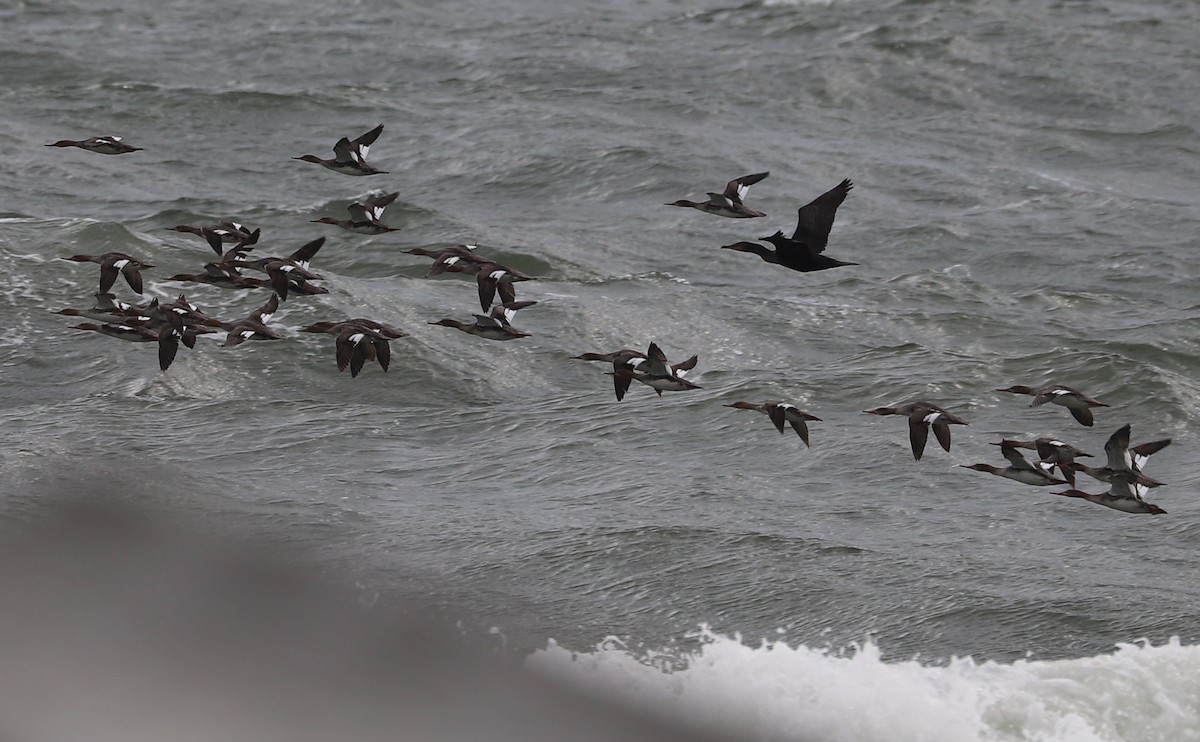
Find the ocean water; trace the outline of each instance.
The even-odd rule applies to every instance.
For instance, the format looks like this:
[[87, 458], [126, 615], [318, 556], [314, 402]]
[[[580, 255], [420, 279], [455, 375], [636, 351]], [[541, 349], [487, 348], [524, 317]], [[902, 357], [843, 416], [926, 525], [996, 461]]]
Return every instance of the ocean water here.
[[[9, 284], [0, 298], [2, 516], [8, 523], [35, 519], [63, 487], [88, 490], [295, 550], [320, 565], [353, 570], [371, 610], [417, 612], [528, 657], [528, 665], [701, 722], [721, 716], [760, 739], [1191, 739], [1200, 725], [1197, 425], [1200, 420], [1200, 296], [1196, 290], [1200, 205], [1200, 10], [1193, 2], [1047, 1], [620, 2], [581, 6], [513, 0], [488, 3], [5, 3], [0, 8], [1, 253]], [[226, 348], [206, 337], [161, 374], [152, 348], [76, 331], [56, 309], [91, 306], [97, 268], [58, 258], [117, 250], [148, 259], [146, 297], [187, 298], [218, 317], [243, 317], [267, 297], [165, 280], [209, 260], [203, 241], [166, 228], [229, 219], [263, 229], [258, 254], [285, 254], [320, 235], [328, 240], [313, 262], [330, 294], [289, 298], [272, 321], [287, 338]], [[1004, 437], [1058, 436], [1099, 456], [1109, 434], [1128, 422], [1135, 442], [1172, 438], [1147, 471], [1168, 484], [1151, 495], [1169, 514], [1136, 517], [959, 467], [978, 462], [1004, 463], [992, 443]], [[403, 249], [466, 242], [537, 279], [518, 285], [518, 298], [538, 301], [514, 322], [533, 337], [497, 344], [427, 323], [479, 311], [474, 285], [458, 276], [424, 279], [429, 262]], [[802, 275], [719, 246], [795, 227], [795, 209], [848, 177], [856, 184], [837, 215], [827, 254], [861, 265]], [[617, 403], [603, 367], [570, 357], [657, 342], [674, 362], [697, 353], [696, 390], [659, 396], [641, 386]], [[401, 327], [389, 372], [338, 373], [330, 337], [297, 332], [311, 321], [367, 316]], [[912, 460], [904, 421], [861, 412], [914, 399], [929, 399], [964, 417], [950, 449]], [[385, 123], [369, 159], [388, 174], [352, 179], [294, 159]], [[665, 206], [769, 169], [746, 201], [769, 216], [737, 221]], [[400, 191], [384, 218], [402, 231], [369, 238], [311, 222], [368, 195]], [[994, 390], [1020, 383], [1074, 385], [1108, 404], [1085, 429], [1060, 408]], [[721, 405], [783, 398], [816, 415], [809, 448], [756, 414]], [[145, 151], [112, 158], [43, 143], [116, 133]]]

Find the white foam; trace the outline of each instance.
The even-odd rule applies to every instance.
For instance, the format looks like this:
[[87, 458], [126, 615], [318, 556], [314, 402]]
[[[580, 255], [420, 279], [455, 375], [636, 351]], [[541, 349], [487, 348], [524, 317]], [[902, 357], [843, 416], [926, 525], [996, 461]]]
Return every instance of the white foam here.
[[581, 689], [649, 713], [662, 714], [689, 725], [718, 730], [742, 740], [812, 740], [855, 742], [954, 742], [985, 741], [1125, 742], [1132, 740], [1196, 740], [1200, 735], [1200, 648], [1173, 641], [1163, 645], [1121, 644], [1114, 653], [1068, 660], [1024, 660], [1011, 663], [977, 662], [967, 658], [933, 666], [915, 660], [883, 662], [879, 648], [870, 642], [843, 654], [767, 641], [754, 646], [704, 630], [700, 649], [683, 658], [685, 667], [672, 670], [672, 663], [628, 651], [614, 640], [586, 653], [572, 653], [553, 642], [527, 659], [530, 669], [562, 679]]

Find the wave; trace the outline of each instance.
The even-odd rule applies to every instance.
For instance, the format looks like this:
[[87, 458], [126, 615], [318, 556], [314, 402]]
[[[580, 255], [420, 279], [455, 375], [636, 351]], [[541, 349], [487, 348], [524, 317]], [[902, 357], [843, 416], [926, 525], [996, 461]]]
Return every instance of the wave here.
[[1109, 742], [1135, 740], [1175, 740], [1193, 738], [1200, 725], [1200, 646], [1181, 644], [1176, 638], [1157, 646], [1144, 641], [1118, 645], [1113, 653], [1065, 660], [1020, 660], [1008, 663], [959, 658], [938, 664], [918, 660], [884, 661], [879, 646], [870, 640], [842, 652], [765, 640], [753, 646], [738, 636], [722, 636], [702, 627], [698, 649], [682, 653], [633, 651], [613, 638], [589, 652], [572, 652], [552, 642], [526, 659], [529, 668], [606, 699], [691, 726], [721, 732], [742, 740], [820, 740], [854, 742], [922, 740], [927, 742], [1004, 741]]

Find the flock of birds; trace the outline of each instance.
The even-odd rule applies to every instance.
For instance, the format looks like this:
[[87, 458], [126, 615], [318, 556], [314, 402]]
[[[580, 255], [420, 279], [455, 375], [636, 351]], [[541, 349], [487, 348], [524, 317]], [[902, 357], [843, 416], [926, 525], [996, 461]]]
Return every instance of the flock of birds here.
[[[178, 274], [168, 279], [235, 289], [271, 289], [271, 298], [247, 317], [228, 322], [205, 314], [182, 294], [174, 301], [127, 304], [110, 293], [120, 275], [139, 296], [143, 291], [141, 271], [153, 265], [121, 252], [71, 256], [65, 259], [100, 265], [100, 288], [93, 309], [62, 309], [61, 314], [97, 320], [74, 326], [125, 340], [158, 344], [160, 369], [165, 370], [172, 364], [180, 343], [191, 349], [199, 335], [225, 330], [225, 347], [253, 339], [279, 339], [283, 336], [266, 324], [289, 294], [313, 295], [327, 292], [309, 265], [326, 239], [312, 240], [285, 257], [248, 258], [261, 234], [233, 221], [205, 227], [181, 225], [169, 229], [202, 236], [217, 255], [199, 274]], [[1150, 489], [1164, 484], [1142, 473], [1147, 457], [1170, 444], [1170, 438], [1130, 446], [1130, 424], [1111, 434], [1104, 447], [1106, 466], [1093, 467], [1074, 461], [1092, 455], [1053, 437], [1025, 441], [1004, 439], [996, 443], [1009, 465], [975, 464], [966, 467], [1034, 486], [1068, 485], [1068, 489], [1052, 494], [1083, 499], [1128, 513], [1161, 514], [1166, 511], [1143, 498]], [[534, 278], [479, 254], [471, 244], [438, 249], [412, 248], [405, 252], [434, 259], [427, 277], [452, 272], [475, 275], [481, 312], [471, 324], [450, 318], [430, 322], [491, 340], [504, 341], [530, 336], [512, 325], [515, 313], [538, 302], [517, 300], [514, 284]], [[798, 223], [790, 238], [779, 231], [762, 239], [773, 247], [742, 240], [722, 248], [756, 254], [766, 262], [805, 273], [857, 264], [824, 255], [837, 211], [854, 185], [848, 179], [798, 209]], [[698, 389], [686, 376], [698, 364], [696, 355], [673, 365], [654, 341], [645, 351], [587, 352], [573, 358], [611, 364], [615, 395], [621, 401], [635, 380], [658, 393]], [[301, 331], [334, 335], [337, 367], [357, 376], [367, 362], [377, 361], [385, 372], [390, 360], [390, 340], [406, 336], [404, 332], [374, 319], [353, 318], [308, 324]], [[863, 411], [871, 415], [907, 417], [911, 449], [915, 460], [922, 457], [931, 430], [943, 450], [951, 450], [950, 425], [967, 425], [962, 418], [930, 402], [919, 401]], [[367, 153], [384, 128], [381, 124], [355, 139], [342, 138], [333, 146], [334, 158], [305, 155], [296, 158], [351, 177], [385, 174], [367, 161]], [[750, 187], [770, 175], [764, 171], [730, 180], [722, 193], [709, 192], [707, 201], [678, 200], [668, 204], [729, 218], [753, 218], [766, 216], [743, 202]], [[1094, 426], [1093, 408], [1109, 406], [1067, 386], [1057, 385], [1040, 388], [1015, 385], [997, 391], [1034, 396], [1030, 407], [1051, 403], [1066, 407], [1081, 425]], [[392, 193], [348, 205], [349, 219], [323, 218], [312, 220], [359, 234], [376, 235], [397, 230], [382, 221], [383, 211], [399, 194]], [[807, 448], [811, 442], [807, 423], [821, 419], [788, 402], [771, 400], [757, 403], [741, 401], [724, 406], [762, 412], [782, 434], [789, 424]], [[141, 150], [113, 135], [82, 140], [62, 140], [45, 146], [74, 147], [113, 156]], [[1110, 486], [1106, 492], [1093, 493], [1075, 488], [1078, 471]], [[1037, 460], [1029, 461], [1020, 449], [1037, 451]], [[246, 269], [266, 276], [247, 275]]]

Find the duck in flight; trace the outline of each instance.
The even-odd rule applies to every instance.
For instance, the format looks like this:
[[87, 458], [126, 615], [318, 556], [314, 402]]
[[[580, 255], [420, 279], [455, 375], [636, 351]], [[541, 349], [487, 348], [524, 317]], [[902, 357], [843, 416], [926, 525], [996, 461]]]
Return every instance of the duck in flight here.
[[577, 360], [606, 362], [612, 364], [613, 368], [614, 389], [617, 401], [621, 401], [627, 392], [632, 382], [632, 378], [628, 376], [624, 377], [616, 373], [622, 369], [638, 370], [641, 365], [648, 362], [646, 354], [639, 351], [628, 349], [621, 349], [615, 352], [607, 353], [587, 352], [572, 358]]
[[1172, 443], [1170, 438], [1130, 446], [1131, 426], [1127, 424], [1113, 433], [1105, 444], [1106, 467], [1092, 467], [1076, 463], [1071, 466], [1076, 471], [1082, 472], [1100, 481], [1111, 484], [1114, 479], [1121, 479], [1143, 487], [1156, 487], [1163, 483], [1146, 475], [1141, 471], [1150, 456]]
[[350, 203], [346, 208], [351, 218], [342, 220], [326, 216], [312, 221], [316, 223], [330, 224], [358, 234], [371, 235], [377, 235], [400, 230], [386, 224], [381, 221], [384, 209], [398, 197], [399, 192], [394, 192], [361, 202]]
[[1073, 488], [1051, 494], [1084, 499], [1094, 503], [1125, 512], [1137, 514], [1166, 514], [1162, 508], [1143, 499], [1150, 487], [1161, 485], [1161, 482], [1145, 476], [1141, 470], [1149, 456], [1170, 444], [1171, 439], [1159, 440], [1133, 446], [1129, 446], [1131, 426], [1127, 424], [1112, 434], [1104, 446], [1108, 465], [1096, 470], [1076, 464], [1074, 468], [1110, 484], [1110, 490], [1102, 493], [1091, 493]]
[[61, 140], [44, 145], [50, 147], [75, 147], [100, 154], [109, 155], [115, 155], [126, 154], [143, 150], [143, 148], [132, 146], [122, 141], [122, 136], [95, 136], [82, 140]]
[[488, 315], [475, 314], [475, 324], [469, 324], [453, 319], [446, 319], [430, 322], [429, 324], [451, 327], [489, 340], [506, 341], [530, 336], [530, 334], [513, 327], [511, 323], [516, 311], [534, 305], [537, 301], [519, 301], [494, 306]]
[[99, 255], [74, 255], [63, 259], [78, 262], [90, 262], [98, 264], [101, 268], [99, 289], [101, 293], [107, 293], [113, 286], [119, 275], [124, 277], [130, 288], [140, 295], [143, 291], [143, 282], [140, 270], [155, 267], [149, 263], [119, 252], [109, 252]]
[[359, 374], [366, 362], [374, 360], [378, 362], [383, 371], [387, 372], [390, 362], [390, 340], [407, 336], [404, 332], [384, 323], [363, 318], [355, 318], [338, 322], [324, 321], [311, 324], [301, 329], [302, 332], [332, 334], [335, 338], [335, 357], [339, 372], [350, 367], [352, 379]]
[[998, 467], [984, 463], [969, 465], [959, 465], [965, 468], [986, 472], [1028, 485], [1043, 486], [1069, 484], [1068, 480], [1057, 478], [1051, 472], [1055, 464], [1045, 461], [1029, 462], [1019, 450], [1015, 442], [1001, 441], [1000, 445], [1002, 454], [1011, 464], [1006, 467]]
[[225, 251], [222, 244], [229, 243], [241, 243], [247, 245], [257, 243], [261, 230], [257, 229], [252, 231], [238, 222], [227, 221], [210, 226], [203, 227], [188, 225], [181, 225], [165, 228], [169, 231], [194, 234], [203, 237], [217, 255], [222, 255]]
[[802, 272], [810, 272], [857, 264], [838, 260], [824, 254], [837, 210], [853, 186], [849, 178], [845, 180], [798, 210], [798, 224], [790, 239], [780, 231], [762, 239], [774, 245], [774, 250], [758, 243], [742, 241], [722, 246], [726, 249], [757, 254], [764, 261]]
[[766, 178], [770, 172], [764, 172], [748, 175], [729, 181], [722, 193], [708, 192], [709, 201], [691, 201], [683, 198], [665, 205], [694, 208], [707, 213], [730, 218], [745, 218], [764, 217], [764, 213], [745, 206], [743, 200], [750, 186]]
[[620, 366], [614, 364], [614, 371], [606, 372], [621, 380], [635, 380], [652, 388], [660, 397], [663, 391], [685, 391], [702, 387], [684, 378], [687, 373], [696, 367], [698, 356], [694, 355], [679, 364], [670, 364], [665, 354], [655, 342], [651, 342], [645, 355], [645, 360], [639, 363], [632, 363]]
[[932, 429], [939, 443], [946, 452], [950, 451], [951, 441], [950, 424], [966, 425], [966, 422], [957, 416], [929, 402], [913, 402], [891, 407], [882, 407], [864, 411], [868, 414], [881, 415], [900, 415], [908, 418], [911, 448], [915, 460], [921, 459], [927, 441], [929, 430]]
[[785, 423], [789, 423], [807, 448], [809, 444], [809, 431], [806, 421], [821, 421], [819, 418], [801, 410], [792, 404], [780, 401], [767, 401], [760, 403], [753, 403], [741, 401], [723, 406], [739, 409], [755, 410], [766, 414], [781, 434], [785, 432]]
[[994, 445], [1036, 450], [1039, 459], [1044, 463], [1049, 465], [1048, 471], [1053, 472], [1053, 468], [1057, 467], [1060, 475], [1074, 488], [1076, 480], [1075, 475], [1076, 469], [1075, 458], [1080, 457], [1093, 457], [1091, 454], [1055, 438], [1047, 437], [1040, 437], [1033, 440], [1025, 441], [1012, 439], [1004, 439]]
[[387, 173], [375, 168], [366, 161], [370, 146], [374, 143], [384, 128], [383, 123], [353, 140], [343, 137], [333, 146], [335, 156], [331, 159], [325, 159], [309, 154], [292, 158], [321, 165], [326, 168], [342, 174], [354, 176], [364, 176]]
[[1107, 407], [1107, 404], [1100, 402], [1073, 388], [1061, 385], [1053, 385], [1039, 388], [1035, 388], [1024, 385], [1013, 385], [996, 391], [1031, 395], [1035, 397], [1029, 406], [1038, 406], [1049, 402], [1066, 407], [1080, 424], [1089, 427], [1093, 426], [1094, 422], [1092, 407]]

